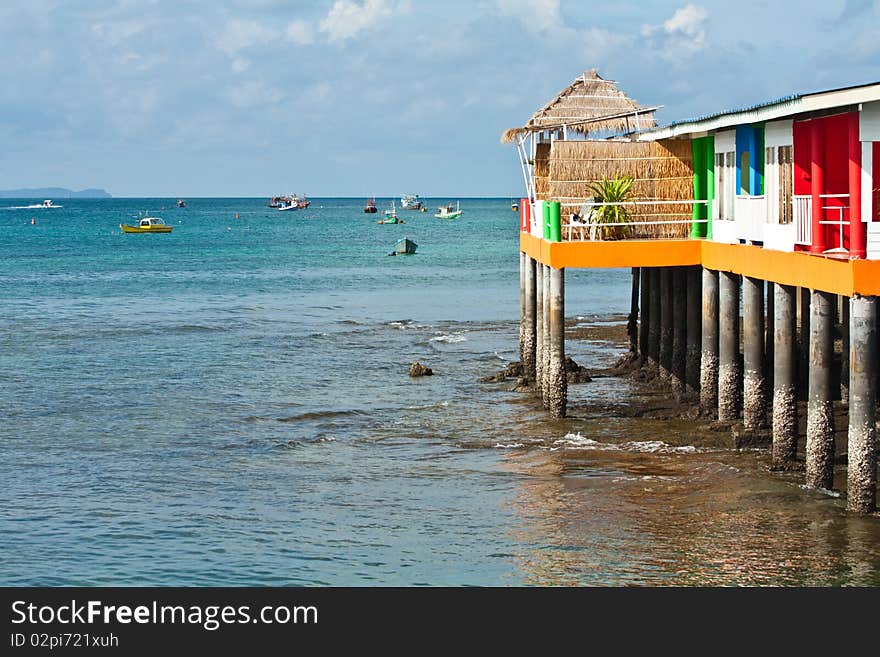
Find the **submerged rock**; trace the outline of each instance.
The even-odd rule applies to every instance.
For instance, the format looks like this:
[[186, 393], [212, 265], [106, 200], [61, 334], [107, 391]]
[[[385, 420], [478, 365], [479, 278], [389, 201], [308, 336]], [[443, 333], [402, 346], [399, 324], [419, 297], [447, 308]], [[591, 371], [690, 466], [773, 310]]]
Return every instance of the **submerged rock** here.
[[411, 364], [409, 372], [409, 377], [415, 377], [430, 376], [434, 374], [432, 368], [422, 365], [420, 362], [416, 361]]
[[478, 378], [480, 383], [500, 383], [509, 378], [521, 378], [524, 374], [524, 368], [521, 362], [514, 362], [508, 363], [504, 370], [500, 370], [494, 374]]
[[571, 357], [566, 357], [564, 363], [564, 368], [566, 375], [567, 382], [570, 384], [575, 384], [584, 383], [592, 381], [592, 378], [586, 368], [577, 364]]

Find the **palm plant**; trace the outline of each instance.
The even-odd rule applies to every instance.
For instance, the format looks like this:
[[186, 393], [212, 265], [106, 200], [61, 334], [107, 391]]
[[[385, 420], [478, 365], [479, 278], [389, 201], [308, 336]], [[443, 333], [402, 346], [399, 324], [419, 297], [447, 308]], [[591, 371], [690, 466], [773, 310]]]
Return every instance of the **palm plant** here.
[[[615, 205], [628, 201], [631, 195], [634, 179], [630, 176], [617, 175], [610, 179], [604, 176], [601, 181], [594, 182], [589, 185], [589, 189], [598, 204], [593, 213], [593, 221], [599, 224], [619, 224], [628, 222], [630, 218], [630, 211], [623, 205]], [[600, 239], [618, 239], [626, 237], [629, 233], [629, 228], [625, 226], [615, 225], [601, 226], [597, 232]]]

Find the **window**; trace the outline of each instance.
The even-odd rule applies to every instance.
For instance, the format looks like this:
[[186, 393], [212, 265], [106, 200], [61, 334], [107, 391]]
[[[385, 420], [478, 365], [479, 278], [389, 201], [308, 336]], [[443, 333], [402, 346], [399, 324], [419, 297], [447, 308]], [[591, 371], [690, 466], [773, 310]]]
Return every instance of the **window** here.
[[729, 152], [715, 153], [714, 159], [715, 169], [715, 200], [713, 206], [713, 218], [723, 220], [733, 220], [733, 209], [736, 174], [734, 166], [735, 152], [730, 150]]

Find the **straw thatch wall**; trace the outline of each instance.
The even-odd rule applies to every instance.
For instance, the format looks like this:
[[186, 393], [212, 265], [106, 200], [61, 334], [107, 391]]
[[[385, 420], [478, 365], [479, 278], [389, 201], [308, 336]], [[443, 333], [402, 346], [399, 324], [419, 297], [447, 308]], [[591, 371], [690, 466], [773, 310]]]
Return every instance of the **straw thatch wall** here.
[[[578, 203], [591, 196], [588, 185], [605, 177], [612, 178], [619, 175], [628, 175], [634, 179], [632, 201], [693, 199], [693, 170], [690, 140], [664, 140], [655, 142], [594, 141], [555, 141], [549, 155], [549, 170], [545, 177], [541, 177], [540, 160], [536, 158], [536, 191], [539, 199]], [[684, 221], [692, 217], [692, 204], [637, 205], [629, 207], [633, 221]], [[691, 227], [685, 223], [666, 226], [650, 226], [634, 227], [632, 237], [659, 238], [687, 237]]]
[[534, 169], [535, 185], [537, 198], [542, 198], [546, 199], [550, 188], [550, 167], [551, 143], [540, 143], [536, 145], [535, 165]]

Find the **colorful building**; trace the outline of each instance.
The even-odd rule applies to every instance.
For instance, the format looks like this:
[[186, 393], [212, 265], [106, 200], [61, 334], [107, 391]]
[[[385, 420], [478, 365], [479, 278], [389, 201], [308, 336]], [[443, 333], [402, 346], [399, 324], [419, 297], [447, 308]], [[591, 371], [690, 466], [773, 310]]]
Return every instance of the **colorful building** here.
[[506, 131], [501, 140], [517, 145], [526, 193], [520, 204], [521, 360], [534, 391], [553, 416], [565, 417], [567, 404], [565, 365], [565, 268], [633, 267], [629, 331], [633, 363], [682, 400], [691, 400], [720, 421], [740, 425], [743, 435], [772, 434], [772, 464], [779, 469], [798, 467], [798, 399], [807, 403], [804, 475], [808, 487], [830, 489], [836, 486], [834, 403], [845, 402], [848, 425], [846, 493], [848, 509], [862, 513], [876, 510], [877, 465], [878, 301], [880, 294], [880, 82], [792, 96], [763, 104], [656, 127], [653, 119], [658, 106], [641, 106], [594, 71], [587, 71], [537, 112], [524, 126]]

